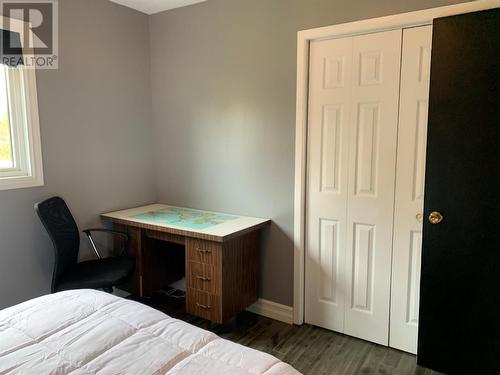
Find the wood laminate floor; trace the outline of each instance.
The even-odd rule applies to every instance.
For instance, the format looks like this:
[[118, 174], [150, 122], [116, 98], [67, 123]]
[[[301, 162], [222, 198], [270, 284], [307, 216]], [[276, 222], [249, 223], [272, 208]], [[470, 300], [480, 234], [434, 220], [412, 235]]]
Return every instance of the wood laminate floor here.
[[294, 326], [246, 312], [242, 313], [233, 321], [223, 326], [211, 324], [205, 320], [190, 315], [185, 312], [183, 299], [176, 299], [160, 294], [156, 294], [150, 299], [134, 299], [164, 312], [168, 315], [177, 318], [204, 329], [210, 330], [222, 337], [229, 340], [270, 354], [291, 365], [304, 374], [354, 375], [359, 374], [368, 375], [372, 374], [417, 375], [439, 375], [439, 373], [417, 366], [413, 355], [371, 343], [310, 325]]

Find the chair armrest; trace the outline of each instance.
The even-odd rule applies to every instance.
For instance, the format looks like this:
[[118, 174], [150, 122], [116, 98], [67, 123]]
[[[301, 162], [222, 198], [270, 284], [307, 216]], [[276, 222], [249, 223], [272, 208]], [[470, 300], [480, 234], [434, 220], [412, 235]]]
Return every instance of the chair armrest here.
[[94, 232], [102, 232], [124, 238], [124, 243], [120, 251], [119, 256], [123, 256], [126, 252], [129, 240], [129, 235], [123, 232], [118, 231], [104, 228], [91, 228], [81, 231], [86, 234], [93, 249], [99, 259], [102, 258], [93, 239], [92, 234]]

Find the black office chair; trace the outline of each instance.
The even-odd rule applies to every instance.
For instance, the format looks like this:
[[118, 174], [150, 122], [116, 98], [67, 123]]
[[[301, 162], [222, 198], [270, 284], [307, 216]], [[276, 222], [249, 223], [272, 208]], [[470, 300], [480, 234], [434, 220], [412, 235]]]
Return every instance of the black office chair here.
[[[80, 244], [79, 230], [69, 209], [63, 199], [59, 197], [53, 197], [35, 205], [35, 210], [53, 242], [55, 253], [55, 264], [51, 289], [52, 293], [64, 290], [75, 289], [102, 289], [108, 292], [112, 292], [114, 286], [122, 284], [132, 275], [135, 267], [135, 259], [125, 256], [129, 238], [127, 234], [107, 229], [90, 229], [82, 231], [88, 236], [91, 245], [98, 259], [77, 263]], [[92, 232], [106, 232], [123, 238], [124, 244], [119, 257], [102, 258], [92, 237]]]

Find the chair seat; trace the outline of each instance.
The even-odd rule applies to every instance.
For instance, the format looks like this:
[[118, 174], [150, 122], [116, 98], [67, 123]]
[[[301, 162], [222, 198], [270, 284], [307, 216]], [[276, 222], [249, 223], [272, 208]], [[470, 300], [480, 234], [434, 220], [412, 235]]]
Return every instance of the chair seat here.
[[133, 271], [135, 267], [135, 259], [128, 257], [114, 257], [81, 262], [76, 264], [62, 276], [57, 287], [58, 291], [74, 289], [92, 289], [110, 287], [115, 286], [126, 281]]

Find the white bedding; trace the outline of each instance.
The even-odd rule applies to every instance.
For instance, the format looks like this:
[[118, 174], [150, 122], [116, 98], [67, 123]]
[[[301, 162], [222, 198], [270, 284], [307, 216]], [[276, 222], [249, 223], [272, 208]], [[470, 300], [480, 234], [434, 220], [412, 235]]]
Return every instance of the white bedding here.
[[44, 296], [0, 311], [0, 374], [177, 374], [194, 374], [241, 375], [254, 374], [277, 375], [294, 375], [300, 374], [291, 367], [272, 356], [225, 340], [212, 333], [175, 319], [144, 305], [93, 290], [75, 290]]

